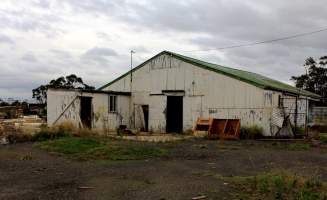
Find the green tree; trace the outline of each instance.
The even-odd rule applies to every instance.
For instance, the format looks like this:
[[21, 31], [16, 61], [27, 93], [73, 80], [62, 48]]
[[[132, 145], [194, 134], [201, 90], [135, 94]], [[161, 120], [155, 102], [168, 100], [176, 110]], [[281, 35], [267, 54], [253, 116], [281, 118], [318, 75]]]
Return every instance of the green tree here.
[[0, 106], [9, 106], [9, 103], [5, 102], [4, 100], [0, 99]]
[[33, 96], [33, 98], [37, 100], [38, 102], [42, 104], [46, 104], [47, 92], [48, 89], [50, 88], [54, 88], [73, 89], [83, 89], [94, 90], [95, 88], [84, 83], [81, 77], [78, 77], [74, 74], [72, 74], [65, 77], [60, 77], [56, 79], [52, 80], [47, 84], [46, 85], [42, 85], [32, 90]]
[[314, 60], [312, 57], [307, 58], [305, 61], [304, 67], [306, 68], [306, 74], [303, 74], [299, 76], [292, 76], [291, 81], [292, 79], [295, 83], [296, 87], [299, 88], [313, 92], [322, 96], [322, 101], [325, 105], [327, 102], [327, 67], [326, 69], [327, 61], [327, 56], [324, 56], [319, 59], [319, 61]]

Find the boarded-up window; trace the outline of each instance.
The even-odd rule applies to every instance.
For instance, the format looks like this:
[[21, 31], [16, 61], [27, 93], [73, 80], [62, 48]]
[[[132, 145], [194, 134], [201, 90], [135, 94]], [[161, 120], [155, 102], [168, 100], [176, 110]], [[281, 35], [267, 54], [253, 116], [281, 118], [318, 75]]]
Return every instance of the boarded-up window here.
[[117, 110], [117, 96], [109, 96], [109, 112], [116, 112]]

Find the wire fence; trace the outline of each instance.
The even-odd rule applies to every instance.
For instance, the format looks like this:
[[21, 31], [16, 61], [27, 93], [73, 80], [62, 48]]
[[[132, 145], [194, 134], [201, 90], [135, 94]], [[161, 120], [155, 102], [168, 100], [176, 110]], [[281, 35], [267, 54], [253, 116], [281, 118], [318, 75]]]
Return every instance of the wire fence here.
[[327, 107], [314, 107], [310, 109], [309, 115], [308, 124], [312, 126], [313, 125], [323, 126], [327, 126]]

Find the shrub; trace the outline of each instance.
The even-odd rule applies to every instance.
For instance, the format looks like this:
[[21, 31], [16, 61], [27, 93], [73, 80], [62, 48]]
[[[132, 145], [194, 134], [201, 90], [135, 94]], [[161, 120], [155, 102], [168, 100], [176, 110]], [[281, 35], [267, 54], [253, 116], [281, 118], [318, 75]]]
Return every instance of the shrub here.
[[19, 131], [8, 133], [5, 137], [7, 138], [8, 142], [12, 144], [15, 143], [19, 143], [24, 142], [31, 141], [32, 136], [30, 134], [26, 134], [18, 130]]
[[3, 127], [0, 126], [0, 139], [4, 140], [5, 142], [13, 144], [14, 143], [24, 142], [32, 140], [31, 139], [31, 135], [23, 132], [20, 128], [17, 128], [13, 125], [7, 125]]
[[241, 127], [240, 132], [240, 139], [258, 139], [263, 137], [262, 133], [263, 131], [264, 130], [260, 127], [256, 125], [252, 126], [245, 126]]

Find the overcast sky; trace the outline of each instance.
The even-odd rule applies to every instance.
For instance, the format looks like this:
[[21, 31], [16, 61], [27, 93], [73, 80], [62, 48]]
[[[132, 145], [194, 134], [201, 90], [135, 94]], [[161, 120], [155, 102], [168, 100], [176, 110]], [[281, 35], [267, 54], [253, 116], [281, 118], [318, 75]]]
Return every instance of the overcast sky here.
[[290, 1], [278, 0], [136, 0], [0, 0], [0, 98], [11, 97], [31, 98], [31, 90], [41, 84], [45, 84], [52, 79], [73, 73], [83, 78], [86, 83], [98, 87], [128, 70], [130, 60], [129, 53], [132, 48], [136, 52], [134, 65], [139, 64], [162, 50], [168, 50], [219, 64], [252, 71], [289, 83], [291, 75], [298, 75], [304, 72], [303, 64], [305, 59], [310, 56], [317, 58], [327, 54], [327, 32], [322, 32], [305, 37], [268, 44], [218, 51], [205, 51], [187, 52], [187, 51], [207, 49], [260, 41], [316, 30], [327, 27], [327, 8], [325, 0], [294, 0]]

